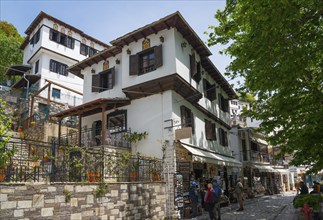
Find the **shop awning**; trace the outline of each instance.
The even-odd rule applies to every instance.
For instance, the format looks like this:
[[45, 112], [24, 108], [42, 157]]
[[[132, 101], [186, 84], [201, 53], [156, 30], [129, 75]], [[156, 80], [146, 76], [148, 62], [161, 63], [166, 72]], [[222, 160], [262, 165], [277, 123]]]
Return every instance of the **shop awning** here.
[[283, 169], [275, 168], [275, 170], [282, 174], [286, 174], [290, 173], [289, 170], [290, 169]]
[[190, 152], [193, 156], [193, 161], [195, 161], [205, 163], [211, 163], [219, 165], [228, 166], [238, 167], [242, 167], [242, 163], [239, 161], [233, 158], [228, 157], [221, 155], [213, 153], [209, 151], [204, 150], [200, 148], [196, 148], [189, 146], [186, 145], [182, 143], [181, 147], [182, 146]]
[[277, 171], [272, 167], [268, 165], [258, 165], [254, 164], [251, 166], [259, 170], [259, 172], [271, 172], [275, 173], [273, 172], [277, 173], [279, 171]]

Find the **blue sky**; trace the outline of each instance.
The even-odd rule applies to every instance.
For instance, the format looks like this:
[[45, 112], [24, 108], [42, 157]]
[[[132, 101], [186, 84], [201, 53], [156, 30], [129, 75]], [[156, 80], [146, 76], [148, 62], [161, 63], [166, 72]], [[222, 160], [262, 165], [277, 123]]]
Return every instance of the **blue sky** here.
[[[208, 31], [208, 25], [216, 25], [217, 21], [213, 18], [216, 10], [223, 9], [225, 5], [225, 1], [219, 0], [195, 1], [191, 0], [155, 1], [137, 1], [133, 0], [125, 1], [124, 0], [114, 1], [103, 0], [99, 1], [74, 1], [58, 0], [54, 1], [38, 0], [32, 1], [0, 0], [0, 19], [13, 24], [21, 35], [25, 36], [24, 32], [36, 16], [42, 11], [79, 29], [87, 34], [107, 43], [127, 33], [168, 15], [178, 10], [190, 25], [205, 43], [208, 37], [203, 32]], [[229, 58], [218, 53], [223, 46], [220, 45], [209, 48], [213, 54], [210, 58], [221, 73], [225, 73], [225, 68], [230, 62]], [[229, 81], [231, 84], [235, 81]]]

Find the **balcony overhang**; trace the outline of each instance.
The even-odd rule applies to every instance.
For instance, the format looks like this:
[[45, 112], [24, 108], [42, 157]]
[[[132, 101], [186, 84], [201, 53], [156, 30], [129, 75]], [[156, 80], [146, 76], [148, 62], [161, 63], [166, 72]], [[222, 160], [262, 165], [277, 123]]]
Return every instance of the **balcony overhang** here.
[[169, 90], [174, 90], [184, 98], [189, 101], [193, 103], [197, 102], [202, 98], [202, 94], [192, 86], [176, 73], [171, 75], [170, 75], [156, 79], [146, 82], [129, 87], [123, 89], [123, 91], [126, 95], [128, 97], [132, 100], [133, 99], [137, 99], [155, 94]]
[[23, 77], [12, 86], [12, 88], [20, 88], [28, 86], [28, 80], [29, 82], [29, 86], [30, 86], [38, 81], [41, 77], [40, 75], [25, 75], [25, 78], [23, 78]]
[[60, 120], [66, 117], [73, 116], [79, 116], [83, 117], [95, 114], [102, 112], [102, 109], [108, 110], [128, 105], [130, 104], [130, 100], [127, 98], [110, 98], [112, 99], [105, 98], [101, 98], [73, 107], [68, 109], [60, 112], [50, 116], [52, 117], [50, 118], [56, 118]]
[[33, 67], [29, 66], [31, 65], [12, 65], [14, 66], [10, 66], [5, 73], [5, 75], [10, 76], [22, 76]]

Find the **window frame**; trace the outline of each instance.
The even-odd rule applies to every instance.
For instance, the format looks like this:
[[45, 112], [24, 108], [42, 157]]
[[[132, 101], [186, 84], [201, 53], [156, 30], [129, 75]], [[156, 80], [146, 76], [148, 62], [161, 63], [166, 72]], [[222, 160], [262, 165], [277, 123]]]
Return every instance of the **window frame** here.
[[[104, 91], [113, 89], [113, 88], [115, 85], [115, 67], [113, 67], [94, 75], [92, 75], [92, 92], [98, 92], [100, 93]], [[105, 80], [107, 81], [104, 81]]]
[[192, 127], [192, 134], [196, 133], [195, 132], [195, 129], [194, 116], [191, 110], [192, 109], [187, 108], [186, 106], [182, 105], [181, 107], [180, 105], [181, 121], [181, 126], [182, 128], [187, 127]]
[[49, 70], [52, 72], [54, 72], [64, 76], [68, 76], [68, 70], [67, 72], [68, 65], [64, 64], [52, 59], [50, 59], [50, 66]]
[[[115, 133], [126, 132], [127, 130], [127, 110], [117, 110], [111, 113], [107, 114], [107, 127], [110, 133], [111, 134]], [[112, 130], [109, 128], [113, 128], [109, 126], [110, 124], [110, 119], [115, 118], [118, 116], [122, 116], [123, 122], [121, 127], [118, 127], [122, 129], [115, 130], [117, 129]]]
[[[52, 98], [55, 98], [60, 99], [61, 97], [61, 90], [56, 88], [52, 88]], [[56, 95], [57, 94], [59, 95]]]
[[205, 120], [205, 136], [207, 140], [211, 140], [213, 141], [217, 140], [216, 135], [216, 127], [215, 123], [213, 123], [210, 121], [206, 119]]
[[222, 145], [224, 147], [228, 147], [228, 140], [227, 133], [224, 129], [220, 128], [219, 129], [219, 141], [220, 145]]
[[209, 81], [205, 79], [203, 79], [203, 89], [204, 97], [210, 100], [210, 101], [214, 101], [216, 98], [216, 87], [215, 83], [213, 84], [209, 83]]

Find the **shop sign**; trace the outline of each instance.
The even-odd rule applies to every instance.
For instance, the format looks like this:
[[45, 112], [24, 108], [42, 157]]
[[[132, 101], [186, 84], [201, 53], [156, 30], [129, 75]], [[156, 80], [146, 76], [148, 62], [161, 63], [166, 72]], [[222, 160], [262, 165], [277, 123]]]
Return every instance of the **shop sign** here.
[[177, 140], [191, 138], [192, 134], [192, 128], [190, 127], [184, 127], [186, 128], [176, 129], [175, 132], [175, 139]]
[[297, 173], [297, 168], [295, 166], [291, 166], [290, 168], [289, 166], [289, 172], [292, 173]]

